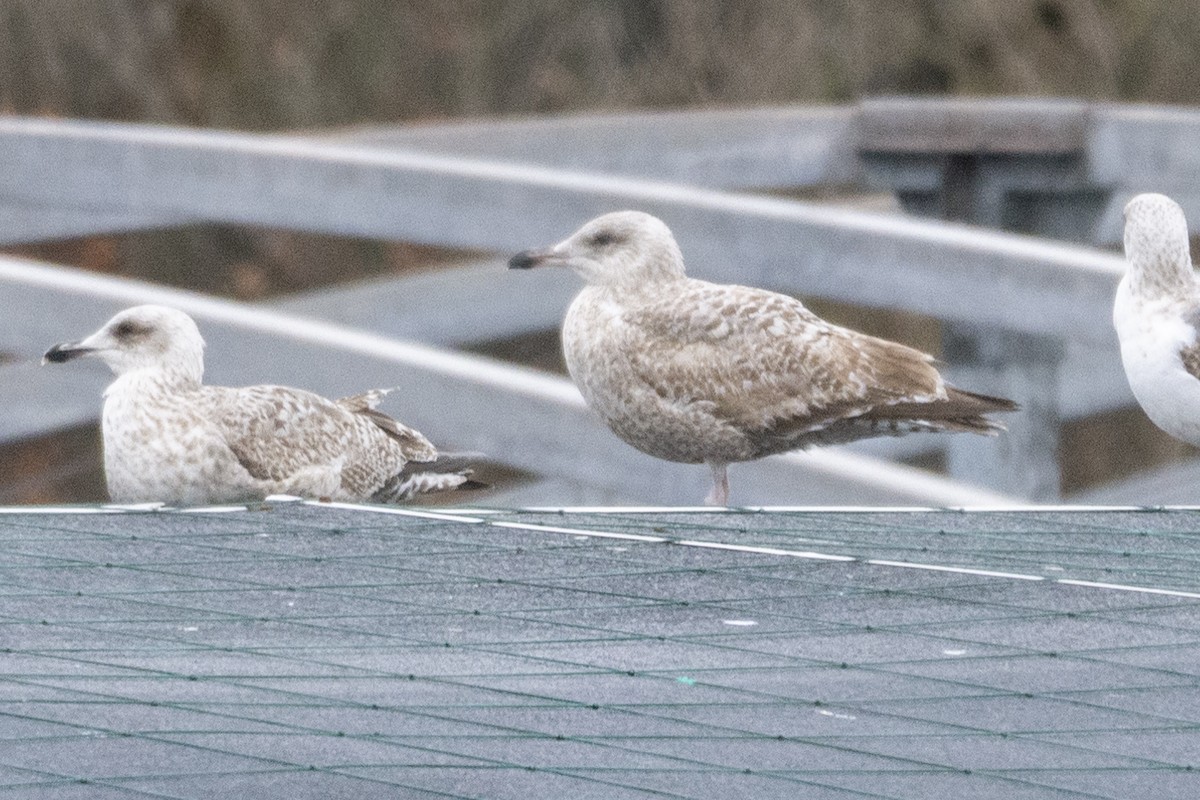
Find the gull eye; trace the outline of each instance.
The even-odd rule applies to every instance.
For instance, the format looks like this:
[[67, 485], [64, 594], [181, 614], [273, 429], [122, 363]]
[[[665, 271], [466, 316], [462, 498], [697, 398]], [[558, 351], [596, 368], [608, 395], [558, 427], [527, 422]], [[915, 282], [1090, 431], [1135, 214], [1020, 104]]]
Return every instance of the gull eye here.
[[589, 244], [596, 247], [605, 247], [619, 241], [620, 237], [614, 232], [606, 230], [602, 230], [592, 235], [588, 240]]
[[150, 329], [139, 324], [132, 320], [124, 320], [113, 329], [113, 335], [119, 339], [131, 339], [149, 333]]

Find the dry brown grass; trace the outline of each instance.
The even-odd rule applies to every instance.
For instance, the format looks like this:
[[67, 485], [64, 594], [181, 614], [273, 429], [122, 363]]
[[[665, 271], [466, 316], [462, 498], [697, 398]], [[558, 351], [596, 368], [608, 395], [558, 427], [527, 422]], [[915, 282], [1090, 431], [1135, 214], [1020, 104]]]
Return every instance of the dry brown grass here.
[[1200, 3], [1195, 0], [923, 0], [743, 0], [738, 4], [676, 0], [530, 0], [520, 3], [456, 0], [440, 3], [344, 0], [300, 4], [289, 0], [107, 0], [0, 0], [0, 109], [17, 112], [256, 129], [565, 110], [844, 100], [867, 93], [916, 92], [1035, 94], [1190, 103], [1200, 98], [1195, 75], [1200, 59]]

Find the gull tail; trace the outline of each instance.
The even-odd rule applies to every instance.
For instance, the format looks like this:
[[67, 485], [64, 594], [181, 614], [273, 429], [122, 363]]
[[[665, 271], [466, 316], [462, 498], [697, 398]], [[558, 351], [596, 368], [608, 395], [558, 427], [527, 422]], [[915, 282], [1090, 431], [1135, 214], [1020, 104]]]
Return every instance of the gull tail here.
[[893, 425], [897, 433], [921, 430], [956, 432], [969, 432], [993, 436], [1006, 429], [1004, 423], [987, 415], [1017, 411], [1021, 406], [1008, 399], [970, 392], [947, 386], [947, 397], [943, 400], [915, 402], [903, 402], [878, 406], [862, 417], [869, 421]]
[[1008, 399], [961, 390], [953, 387], [947, 387], [948, 393], [946, 424], [946, 430], [962, 431], [993, 435], [1006, 429], [1006, 424], [987, 415], [995, 413], [1017, 412], [1021, 405]]
[[371, 501], [383, 503], [403, 503], [419, 495], [451, 491], [478, 490], [489, 488], [488, 484], [473, 479], [471, 464], [485, 458], [481, 453], [466, 452], [462, 453], [440, 453], [436, 460], [423, 462], [409, 461], [401, 470], [372, 495]]

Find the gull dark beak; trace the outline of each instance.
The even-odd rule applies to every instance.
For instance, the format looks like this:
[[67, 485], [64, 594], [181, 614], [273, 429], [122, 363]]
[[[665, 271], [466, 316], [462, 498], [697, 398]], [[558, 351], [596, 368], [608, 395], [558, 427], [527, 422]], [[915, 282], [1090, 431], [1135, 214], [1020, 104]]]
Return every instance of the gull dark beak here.
[[95, 348], [80, 346], [80, 342], [70, 342], [53, 345], [43, 356], [42, 363], [44, 365], [48, 363], [63, 363], [79, 357], [85, 356], [95, 351]]
[[554, 254], [551, 249], [532, 249], [523, 251], [511, 257], [508, 263], [508, 269], [530, 269], [542, 265], [552, 258]]

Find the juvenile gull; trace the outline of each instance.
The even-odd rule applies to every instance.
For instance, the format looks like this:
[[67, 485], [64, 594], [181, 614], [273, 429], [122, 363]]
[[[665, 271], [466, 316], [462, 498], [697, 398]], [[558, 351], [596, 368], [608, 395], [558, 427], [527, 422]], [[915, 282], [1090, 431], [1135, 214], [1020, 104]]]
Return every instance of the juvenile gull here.
[[1150, 419], [1165, 432], [1192, 445], [1200, 446], [1200, 294], [1190, 256], [1187, 224], [1181, 207], [1162, 194], [1140, 194], [1125, 206], [1124, 245], [1128, 266], [1115, 294], [1113, 320], [1120, 342], [1122, 362], [1132, 392]]
[[555, 246], [518, 253], [508, 263], [514, 270], [555, 264], [572, 268], [587, 283], [567, 311], [561, 335], [569, 372], [587, 402], [619, 437], [641, 451], [669, 461], [709, 464], [714, 484], [705, 502], [724, 506], [728, 501], [727, 465], [799, 448], [922, 431], [964, 431], [992, 435], [1004, 427], [984, 414], [1017, 408], [1011, 401], [965, 392], [946, 385], [928, 355], [908, 347], [829, 324], [789, 296], [746, 286], [714, 284], [685, 276], [681, 252], [665, 223], [642, 212], [624, 211], [599, 216]]
[[117, 377], [105, 391], [103, 419], [104, 464], [109, 495], [116, 502], [162, 501], [176, 506], [257, 500], [272, 494], [289, 494], [345, 501], [400, 502], [422, 493], [478, 486], [462, 463], [448, 463], [424, 436], [375, 409], [388, 390], [377, 390], [334, 401], [300, 389], [267, 385], [233, 388], [202, 385], [204, 342], [193, 320], [180, 310], [147, 304], [119, 312], [99, 330], [81, 341], [56, 345], [45, 354], [43, 362], [63, 362], [82, 356], [103, 360]]

